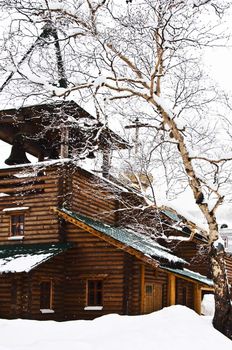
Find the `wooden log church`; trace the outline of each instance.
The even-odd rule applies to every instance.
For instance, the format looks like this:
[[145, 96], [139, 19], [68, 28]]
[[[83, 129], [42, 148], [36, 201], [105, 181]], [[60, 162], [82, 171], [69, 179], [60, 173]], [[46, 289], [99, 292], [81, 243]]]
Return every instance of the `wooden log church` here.
[[[6, 160], [7, 166], [0, 169], [0, 318], [24, 318], [42, 320], [54, 320], [91, 319], [109, 313], [117, 313], [127, 315], [136, 315], [148, 313], [170, 305], [183, 304], [200, 313], [202, 296], [213, 291], [213, 284], [204, 262], [190, 263], [204, 237], [200, 235], [182, 249], [178, 245], [172, 248], [151, 234], [147, 228], [142, 229], [145, 214], [137, 215], [135, 210], [128, 205], [135, 201], [142, 204], [143, 198], [132, 189], [121, 185], [109, 177], [109, 153], [111, 149], [128, 147], [127, 143], [112, 131], [97, 121], [72, 101], [52, 104], [27, 107], [16, 110], [7, 110], [0, 112], [0, 138], [13, 146], [10, 157]], [[164, 208], [159, 210], [158, 231], [160, 223], [166, 228], [169, 235], [187, 233], [186, 224], [177, 226], [176, 221], [181, 221], [174, 212]], [[92, 158], [96, 152], [102, 153], [102, 167], [103, 177], [81, 167], [77, 161], [86, 157]], [[38, 162], [30, 164], [25, 151], [38, 158]], [[140, 222], [140, 228], [130, 225], [136, 217]], [[159, 209], [155, 208], [153, 222]], [[153, 215], [149, 208], [149, 218]]]

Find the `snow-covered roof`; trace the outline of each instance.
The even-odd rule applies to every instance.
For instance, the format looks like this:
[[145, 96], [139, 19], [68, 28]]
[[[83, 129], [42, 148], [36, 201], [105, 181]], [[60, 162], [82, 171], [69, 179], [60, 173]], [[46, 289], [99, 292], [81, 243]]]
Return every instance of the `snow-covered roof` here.
[[[205, 239], [207, 236], [207, 232], [206, 227], [201, 226], [196, 224], [196, 222], [194, 222], [194, 218], [187, 215], [185, 216], [182, 210], [182, 213], [172, 208], [165, 207], [161, 206], [159, 210], [175, 223], [170, 227], [172, 227], [177, 230], [179, 230], [185, 233], [189, 233], [184, 229], [186, 228], [190, 230], [190, 232], [194, 232], [196, 237], [200, 238], [201, 239]], [[187, 240], [183, 237], [182, 238], [183, 240]], [[168, 237], [171, 239], [173, 238]]]
[[56, 243], [52, 244], [38, 244], [10, 245], [0, 246], [0, 273], [16, 273], [29, 272], [34, 268], [66, 250], [71, 247], [70, 243]]
[[163, 209], [162, 211], [161, 209], [162, 213], [163, 213], [168, 217], [177, 222], [179, 222], [181, 219], [182, 218], [178, 216], [178, 214], [172, 211], [167, 209]]
[[195, 211], [191, 211], [189, 208], [189, 204], [186, 201], [184, 196], [184, 200], [181, 196], [178, 200], [178, 198], [174, 201], [169, 201], [162, 197], [157, 202], [160, 209], [167, 212], [165, 214], [175, 221], [177, 222], [180, 221], [184, 220], [189, 223], [189, 225], [193, 228], [195, 227], [196, 232], [203, 235], [207, 235], [208, 230], [208, 226], [205, 221], [203, 214], [202, 214], [197, 206]]
[[163, 259], [171, 263], [177, 263], [186, 264], [185, 260], [176, 256], [172, 254], [170, 249], [160, 245], [156, 241], [149, 237], [143, 234], [129, 230], [123, 227], [115, 227], [111, 225], [92, 219], [88, 217], [72, 211], [62, 208], [60, 211], [65, 213], [77, 220], [86, 224], [90, 227], [112, 238], [125, 245], [130, 247], [143, 254], [150, 258]]

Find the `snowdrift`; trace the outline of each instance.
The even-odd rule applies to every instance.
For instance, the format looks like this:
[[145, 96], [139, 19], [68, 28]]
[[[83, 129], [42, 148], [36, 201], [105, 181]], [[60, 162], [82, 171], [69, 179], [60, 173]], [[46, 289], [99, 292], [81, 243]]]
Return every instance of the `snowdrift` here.
[[138, 316], [121, 316], [114, 314], [109, 315], [98, 318], [92, 321], [71, 321], [60, 323], [49, 321], [11, 320], [0, 320], [0, 328], [1, 332], [0, 343], [0, 350], [7, 350], [11, 349], [18, 350], [65, 350], [129, 350], [157, 349], [168, 350], [194, 350], [206, 350], [204, 349], [216, 350], [220, 349], [227, 350], [232, 350], [232, 345], [231, 341], [218, 332], [212, 327], [210, 319], [201, 317], [191, 310], [183, 306], [173, 306], [148, 315]]

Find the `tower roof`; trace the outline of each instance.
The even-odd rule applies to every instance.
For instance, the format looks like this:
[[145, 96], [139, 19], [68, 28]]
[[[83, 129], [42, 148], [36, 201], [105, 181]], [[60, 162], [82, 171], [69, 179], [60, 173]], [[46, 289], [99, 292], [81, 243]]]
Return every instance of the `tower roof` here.
[[61, 136], [62, 128], [68, 128], [69, 132], [69, 143], [71, 148], [81, 149], [87, 145], [100, 149], [108, 148], [112, 149], [121, 148], [128, 148], [129, 144], [122, 138], [100, 122], [94, 117], [73, 101], [56, 101], [51, 103], [41, 104], [24, 107], [17, 109], [0, 110], [0, 139], [12, 145], [16, 135], [20, 134], [24, 135], [25, 144], [24, 145], [25, 151], [37, 157], [43, 152], [46, 157], [51, 150], [59, 152], [61, 142]]

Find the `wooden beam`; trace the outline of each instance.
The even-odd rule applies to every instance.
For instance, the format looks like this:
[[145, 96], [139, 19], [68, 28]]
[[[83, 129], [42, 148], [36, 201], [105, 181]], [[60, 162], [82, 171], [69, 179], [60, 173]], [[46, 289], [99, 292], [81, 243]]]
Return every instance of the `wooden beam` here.
[[[195, 280], [192, 278], [176, 273], [175, 272], [166, 270], [166, 269], [159, 266], [159, 268], [161, 271], [165, 271], [168, 275], [172, 274], [178, 278], [188, 281], [194, 284], [198, 284], [202, 286], [201, 288], [203, 289], [203, 288], [207, 290], [214, 291], [214, 287], [207, 286], [209, 285], [203, 282], [198, 281], [200, 280]], [[206, 286], [208, 287], [205, 287]]]
[[140, 286], [141, 290], [140, 295], [140, 313], [143, 314], [144, 314], [144, 307], [145, 291], [145, 265], [143, 264], [141, 264], [140, 269]]
[[[38, 183], [39, 181], [52, 180], [56, 180], [57, 182], [57, 177], [48, 176], [44, 175], [31, 175], [30, 177], [26, 176], [23, 176], [23, 173], [22, 176], [23, 177], [17, 178], [16, 177], [9, 179], [0, 179], [0, 186], [13, 185], [18, 185], [25, 184], [25, 185], [32, 182]], [[30, 169], [31, 171], [33, 170], [31, 169]], [[39, 172], [38, 169], [37, 172]], [[14, 176], [14, 174], [11, 175]], [[25, 169], [24, 170], [25, 172]]]
[[201, 314], [201, 288], [197, 283], [194, 287], [194, 310], [199, 314]]
[[176, 301], [176, 278], [174, 274], [170, 274], [169, 277], [168, 281], [169, 297], [169, 305], [172, 306], [170, 305], [175, 305]]

